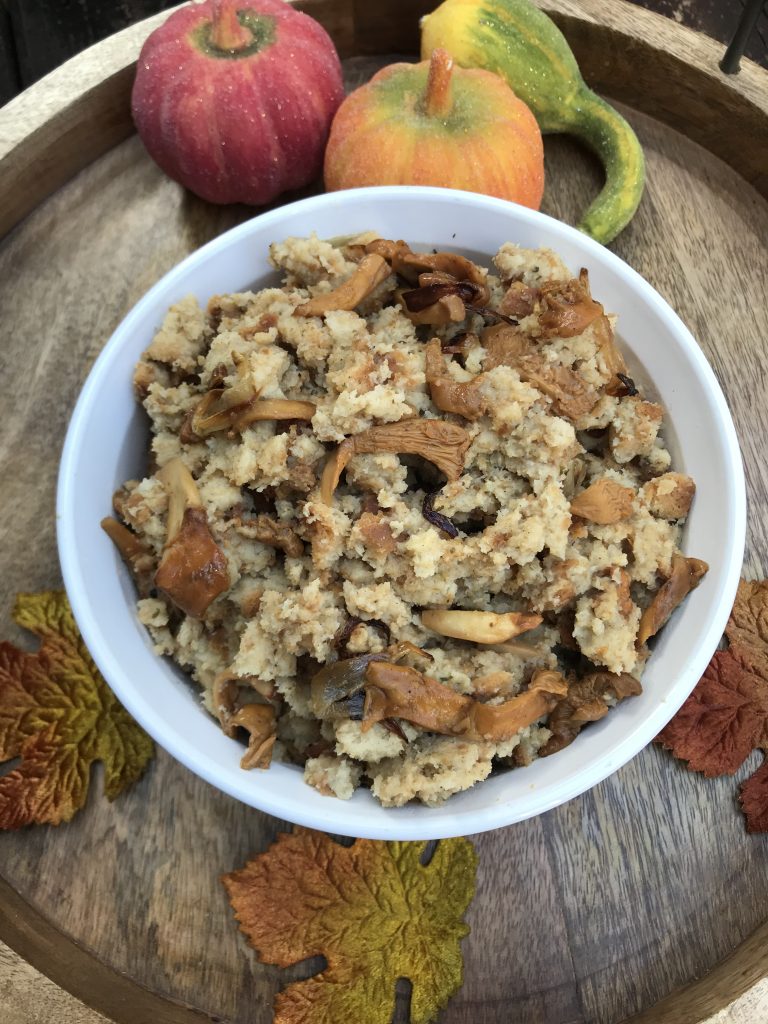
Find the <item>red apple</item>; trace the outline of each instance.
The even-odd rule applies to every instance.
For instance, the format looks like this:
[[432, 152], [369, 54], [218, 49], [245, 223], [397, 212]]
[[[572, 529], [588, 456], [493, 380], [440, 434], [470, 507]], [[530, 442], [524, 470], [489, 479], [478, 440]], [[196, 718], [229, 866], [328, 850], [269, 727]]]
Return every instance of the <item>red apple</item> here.
[[284, 191], [305, 186], [319, 176], [332, 117], [344, 97], [340, 61], [330, 37], [316, 21], [280, 0], [208, 0], [180, 9], [148, 37], [140, 54], [132, 97], [132, 113], [140, 136], [151, 156], [168, 175], [204, 199], [218, 203], [266, 204]]

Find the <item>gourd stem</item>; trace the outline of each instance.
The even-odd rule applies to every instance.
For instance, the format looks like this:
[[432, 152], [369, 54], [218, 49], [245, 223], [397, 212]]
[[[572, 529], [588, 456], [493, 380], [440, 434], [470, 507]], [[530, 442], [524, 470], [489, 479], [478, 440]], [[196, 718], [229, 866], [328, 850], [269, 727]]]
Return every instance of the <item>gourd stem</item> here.
[[424, 100], [424, 108], [428, 117], [446, 117], [450, 111], [453, 103], [452, 90], [452, 76], [454, 64], [453, 58], [443, 49], [438, 48], [434, 50], [431, 57], [428, 78]]
[[212, 0], [213, 12], [210, 39], [211, 45], [219, 50], [230, 51], [236, 51], [246, 48], [253, 40], [253, 35], [247, 28], [240, 23], [236, 6], [237, 0]]

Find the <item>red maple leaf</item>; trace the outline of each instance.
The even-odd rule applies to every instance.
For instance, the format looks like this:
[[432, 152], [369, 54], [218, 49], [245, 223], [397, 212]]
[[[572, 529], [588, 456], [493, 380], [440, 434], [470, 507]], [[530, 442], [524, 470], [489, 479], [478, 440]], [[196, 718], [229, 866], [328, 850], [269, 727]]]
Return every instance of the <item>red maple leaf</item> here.
[[709, 777], [735, 773], [751, 752], [762, 740], [768, 717], [768, 684], [755, 669], [748, 655], [735, 645], [726, 650], [716, 652], [696, 688], [677, 714], [659, 735], [657, 741], [672, 751], [673, 755], [689, 762], [689, 767]]
[[739, 801], [747, 819], [747, 831], [751, 833], [764, 832], [768, 831], [768, 758], [766, 758], [760, 768], [741, 786]]

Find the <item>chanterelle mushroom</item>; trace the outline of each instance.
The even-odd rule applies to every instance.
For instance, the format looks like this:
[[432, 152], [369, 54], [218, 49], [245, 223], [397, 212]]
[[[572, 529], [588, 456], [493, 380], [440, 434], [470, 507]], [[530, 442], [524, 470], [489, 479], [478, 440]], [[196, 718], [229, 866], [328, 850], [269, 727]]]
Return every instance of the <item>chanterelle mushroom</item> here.
[[155, 566], [154, 557], [144, 541], [116, 519], [108, 517], [101, 520], [101, 527], [117, 547], [121, 556], [133, 575], [140, 596], [145, 597], [149, 594], [151, 587], [152, 573]]
[[501, 613], [494, 613], [475, 610], [448, 610], [434, 609], [423, 611], [421, 615], [422, 624], [429, 629], [444, 636], [486, 644], [502, 643], [539, 626], [543, 620], [540, 615], [517, 612]]
[[266, 514], [260, 514], [251, 520], [241, 521], [237, 525], [237, 529], [240, 534], [264, 544], [283, 551], [290, 557], [299, 557], [303, 554], [304, 548], [303, 542], [290, 525]]
[[321, 479], [320, 492], [321, 501], [330, 506], [342, 472], [352, 457], [357, 454], [373, 454], [379, 452], [419, 455], [436, 465], [451, 482], [459, 478], [464, 468], [464, 458], [471, 440], [466, 431], [457, 425], [434, 419], [414, 418], [393, 423], [374, 426], [343, 441], [326, 462]]
[[610, 695], [619, 700], [638, 695], [643, 691], [638, 680], [626, 673], [616, 674], [606, 671], [597, 671], [588, 674], [570, 686], [566, 698], [557, 705], [551, 713], [546, 726], [553, 734], [539, 752], [539, 756], [548, 756], [561, 750], [572, 742], [586, 723], [601, 719], [609, 711], [604, 696]]
[[633, 490], [606, 477], [597, 481], [575, 496], [571, 502], [570, 510], [573, 515], [601, 525], [615, 524], [628, 518], [632, 515], [635, 497]]
[[503, 742], [551, 711], [567, 691], [567, 683], [559, 673], [546, 670], [537, 671], [532, 678], [528, 690], [499, 705], [484, 704], [468, 696], [457, 693], [448, 687], [410, 667], [383, 661], [371, 661], [365, 670], [366, 692], [362, 727], [364, 731], [386, 718], [400, 718], [431, 732], [464, 737], [468, 739]]
[[428, 343], [425, 350], [425, 376], [432, 400], [436, 407], [443, 411], [460, 415], [469, 420], [475, 420], [483, 414], [486, 408], [486, 403], [481, 391], [482, 374], [466, 382], [457, 382], [447, 373], [439, 339], [433, 338]]
[[539, 323], [548, 336], [570, 337], [581, 334], [592, 323], [604, 314], [603, 306], [591, 298], [587, 269], [582, 269], [578, 279], [545, 282], [539, 289], [540, 310]]
[[707, 563], [697, 558], [687, 558], [677, 551], [672, 559], [671, 574], [656, 592], [650, 604], [644, 609], [640, 621], [637, 639], [638, 646], [645, 644], [649, 638], [655, 635], [667, 621], [673, 612], [687, 595], [698, 586], [709, 567]]
[[597, 392], [569, 367], [548, 362], [543, 353], [533, 349], [528, 338], [515, 328], [500, 323], [483, 332], [483, 343], [487, 353], [483, 369], [489, 370], [499, 365], [506, 365], [516, 370], [521, 378], [549, 397], [557, 414], [570, 420], [578, 420], [593, 408], [598, 398]]
[[273, 707], [263, 704], [250, 703], [242, 706], [231, 718], [232, 724], [246, 729], [249, 733], [248, 747], [240, 762], [240, 768], [247, 770], [255, 768], [264, 769], [269, 767], [276, 738], [276, 715]]
[[232, 356], [236, 369], [236, 382], [229, 387], [218, 387], [207, 392], [195, 408], [190, 423], [192, 438], [202, 439], [221, 430], [242, 431], [250, 424], [257, 421], [294, 419], [310, 421], [316, 410], [315, 404], [306, 401], [283, 399], [259, 399], [260, 390], [254, 385], [247, 359], [233, 351]]
[[451, 323], [461, 323], [467, 316], [464, 299], [459, 291], [461, 286], [456, 282], [452, 285], [433, 285], [408, 291], [398, 289], [395, 294], [405, 314], [414, 325], [444, 326]]
[[172, 459], [156, 476], [164, 484], [169, 496], [166, 541], [161, 560], [155, 575], [155, 583], [183, 612], [194, 618], [201, 618], [215, 598], [228, 589], [230, 583], [226, 559], [212, 537], [195, 482], [181, 459]]
[[369, 253], [360, 260], [352, 276], [331, 292], [316, 296], [295, 308], [294, 315], [302, 317], [321, 316], [325, 313], [334, 310], [352, 311], [390, 275], [390, 269], [387, 263], [380, 255]]

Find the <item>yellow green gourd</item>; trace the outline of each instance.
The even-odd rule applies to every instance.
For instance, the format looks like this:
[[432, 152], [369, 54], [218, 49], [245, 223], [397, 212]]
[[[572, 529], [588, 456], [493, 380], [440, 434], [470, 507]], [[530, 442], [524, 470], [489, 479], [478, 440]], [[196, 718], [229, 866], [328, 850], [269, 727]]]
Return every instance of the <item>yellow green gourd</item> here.
[[579, 223], [578, 228], [602, 243], [610, 242], [630, 221], [641, 199], [645, 181], [645, 167], [642, 149], [631, 127], [619, 113], [586, 86], [570, 47], [552, 20], [528, 0], [447, 0], [421, 21], [422, 58], [428, 57], [436, 47], [446, 48], [461, 66], [488, 69], [503, 77], [534, 114], [543, 133], [567, 133], [579, 137], [600, 157], [605, 169], [606, 183]]

